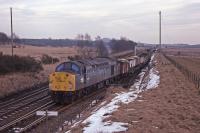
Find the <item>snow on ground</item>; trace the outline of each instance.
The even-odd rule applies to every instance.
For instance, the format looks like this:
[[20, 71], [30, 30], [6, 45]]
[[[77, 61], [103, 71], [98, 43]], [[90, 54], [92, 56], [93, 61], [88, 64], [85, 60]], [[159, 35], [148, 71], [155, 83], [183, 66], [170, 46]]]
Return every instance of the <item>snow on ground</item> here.
[[68, 131], [64, 133], [71, 133], [71, 130]]
[[[149, 75], [149, 80], [147, 84], [146, 89], [150, 89], [158, 87], [158, 86], [160, 82], [160, 78], [159, 73], [155, 68], [156, 67], [152, 67], [150, 70], [149, 74], [148, 77]], [[151, 66], [157, 62], [154, 60], [154, 53], [151, 58], [150, 63]]]
[[158, 87], [158, 85], [160, 82], [160, 76], [158, 74], [160, 73], [158, 71], [153, 68], [150, 70], [148, 85], [147, 83], [147, 85], [146, 89], [149, 89]]
[[[111, 101], [111, 102], [105, 105], [99, 109], [91, 113], [93, 114], [81, 123], [87, 124], [86, 125], [83, 130], [84, 133], [104, 132], [109, 133], [115, 132], [126, 131], [127, 129], [128, 123], [117, 122], [107, 121], [105, 122], [104, 120], [110, 116], [111, 116], [114, 111], [118, 111], [117, 110], [120, 106], [119, 102], [120, 103], [127, 104], [135, 100], [142, 91], [145, 91], [142, 89], [141, 88], [141, 84], [145, 73], [144, 71], [140, 73], [140, 79], [130, 88], [128, 92], [126, 92], [116, 93], [116, 95]], [[151, 68], [148, 76], [149, 78], [146, 89], [145, 90], [148, 89], [156, 88], [158, 85], [160, 81], [160, 79], [158, 71], [153, 67], [154, 68]], [[154, 55], [151, 58], [150, 64], [152, 64], [153, 63]]]

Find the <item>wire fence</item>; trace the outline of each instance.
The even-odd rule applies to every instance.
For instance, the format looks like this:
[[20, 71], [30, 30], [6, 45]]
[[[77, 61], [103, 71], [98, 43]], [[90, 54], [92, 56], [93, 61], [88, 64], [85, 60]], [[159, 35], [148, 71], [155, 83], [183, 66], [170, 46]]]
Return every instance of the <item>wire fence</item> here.
[[176, 61], [170, 57], [168, 56], [164, 53], [163, 52], [164, 57], [168, 59], [171, 63], [175, 65], [175, 67], [176, 67], [187, 77], [189, 81], [193, 82], [198, 89], [200, 89], [200, 75], [196, 74], [192, 72], [184, 66], [180, 64]]

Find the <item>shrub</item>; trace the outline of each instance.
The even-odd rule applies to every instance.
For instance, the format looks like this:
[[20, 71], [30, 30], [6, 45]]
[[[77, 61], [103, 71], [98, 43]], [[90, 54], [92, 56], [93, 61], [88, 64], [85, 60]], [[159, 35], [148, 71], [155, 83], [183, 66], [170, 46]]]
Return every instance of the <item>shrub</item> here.
[[60, 61], [59, 60], [58, 58], [54, 58], [48, 55], [44, 54], [42, 57], [41, 62], [44, 64], [53, 64]]
[[14, 55], [13, 57], [9, 55], [1, 55], [0, 58], [0, 74], [4, 74], [12, 72], [37, 72], [43, 69], [43, 68], [40, 62], [36, 61], [34, 58], [27, 56], [21, 57]]
[[73, 56], [68, 56], [68, 59], [72, 61], [77, 60], [83, 59], [81, 56], [77, 55]]

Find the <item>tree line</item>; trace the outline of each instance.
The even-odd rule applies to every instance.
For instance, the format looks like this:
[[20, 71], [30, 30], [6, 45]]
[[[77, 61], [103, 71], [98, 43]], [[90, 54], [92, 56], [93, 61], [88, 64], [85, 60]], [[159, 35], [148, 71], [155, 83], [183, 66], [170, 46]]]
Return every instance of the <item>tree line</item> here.
[[[7, 33], [0, 32], [0, 44], [6, 44], [10, 42], [11, 41], [11, 37], [6, 34]], [[13, 41], [16, 43], [20, 43], [20, 39], [14, 32], [13, 37]]]
[[[103, 57], [107, 56], [112, 53], [115, 53], [124, 51], [132, 49], [137, 45], [137, 43], [126, 38], [127, 37], [122, 37], [119, 39], [107, 39], [99, 37], [101, 36], [96, 36], [93, 41], [91, 37], [88, 33], [84, 33], [86, 34], [79, 34], [74, 38], [76, 39], [50, 39], [52, 38], [44, 39], [21, 39], [15, 34], [13, 34], [13, 40], [15, 43], [19, 43], [27, 45], [46, 46], [56, 46], [54, 47], [61, 46], [78, 46], [79, 49], [77, 50], [81, 53], [83, 53], [83, 56], [90, 56], [91, 50], [90, 48], [95, 48], [98, 56]], [[10, 42], [10, 37], [5, 34], [6, 33], [0, 32], [0, 44], [5, 44]]]

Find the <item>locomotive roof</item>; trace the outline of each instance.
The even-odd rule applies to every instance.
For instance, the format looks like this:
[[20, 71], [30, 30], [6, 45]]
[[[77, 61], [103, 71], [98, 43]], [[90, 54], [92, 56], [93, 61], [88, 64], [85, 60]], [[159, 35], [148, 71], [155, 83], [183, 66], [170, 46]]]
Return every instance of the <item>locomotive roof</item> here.
[[127, 58], [128, 60], [140, 58], [137, 56], [131, 56]]
[[111, 62], [112, 62], [112, 60], [108, 58], [96, 58], [92, 59], [86, 59], [76, 60], [75, 63], [76, 61], [79, 65], [79, 63], [83, 65], [89, 65], [87, 66], [94, 65], [108, 64]]
[[117, 60], [120, 62], [128, 62], [128, 60], [124, 58], [121, 58]]

